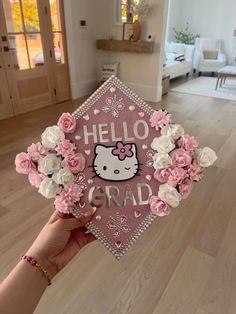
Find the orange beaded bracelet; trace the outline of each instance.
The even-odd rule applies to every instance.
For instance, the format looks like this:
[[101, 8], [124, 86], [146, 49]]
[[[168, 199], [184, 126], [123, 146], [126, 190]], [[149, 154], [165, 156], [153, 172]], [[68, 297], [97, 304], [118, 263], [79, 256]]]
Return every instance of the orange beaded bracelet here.
[[37, 267], [43, 274], [46, 279], [47, 279], [48, 283], [48, 285], [51, 285], [51, 280], [49, 276], [47, 271], [33, 258], [29, 256], [25, 255], [24, 254], [21, 258], [21, 260], [25, 261], [29, 263], [33, 266]]

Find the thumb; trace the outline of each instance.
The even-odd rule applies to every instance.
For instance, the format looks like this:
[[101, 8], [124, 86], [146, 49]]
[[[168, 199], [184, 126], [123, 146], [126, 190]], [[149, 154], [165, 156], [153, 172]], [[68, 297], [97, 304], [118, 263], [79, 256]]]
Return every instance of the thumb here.
[[80, 228], [86, 224], [92, 217], [96, 210], [96, 208], [92, 208], [84, 213], [78, 218], [66, 218], [68, 219], [59, 218], [58, 223], [65, 229], [71, 231], [74, 229]]

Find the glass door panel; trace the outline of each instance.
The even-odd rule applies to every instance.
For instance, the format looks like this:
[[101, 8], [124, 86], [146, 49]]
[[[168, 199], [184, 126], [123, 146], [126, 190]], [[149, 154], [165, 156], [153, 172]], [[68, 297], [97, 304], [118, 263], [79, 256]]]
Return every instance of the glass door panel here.
[[49, 15], [49, 26], [51, 29], [52, 34], [51, 39], [51, 49], [53, 52], [53, 69], [54, 77], [55, 93], [56, 101], [63, 101], [70, 98], [70, 89], [68, 67], [66, 49], [65, 35], [65, 31], [63, 15], [63, 0], [48, 0], [50, 14]]
[[61, 9], [59, 0], [50, 0], [50, 4], [51, 24], [53, 36], [54, 52], [54, 53], [56, 64], [60, 64], [65, 63], [64, 45], [63, 42], [63, 30], [61, 18], [61, 13], [60, 11]]
[[[2, 51], [4, 71], [10, 92], [10, 98], [14, 108], [14, 113], [17, 114], [49, 105], [58, 102], [66, 100], [70, 98], [70, 91], [67, 59], [65, 39], [65, 32], [63, 14], [63, 2], [59, 0], [0, 0], [0, 47], [2, 47]], [[1, 100], [3, 94], [1, 93]]]
[[14, 68], [20, 70], [31, 69], [39, 65], [44, 65], [44, 56], [41, 37], [41, 32], [40, 28], [38, 8], [36, 0], [3, 0], [4, 11], [5, 15], [9, 44], [9, 48], [11, 52], [14, 64]]

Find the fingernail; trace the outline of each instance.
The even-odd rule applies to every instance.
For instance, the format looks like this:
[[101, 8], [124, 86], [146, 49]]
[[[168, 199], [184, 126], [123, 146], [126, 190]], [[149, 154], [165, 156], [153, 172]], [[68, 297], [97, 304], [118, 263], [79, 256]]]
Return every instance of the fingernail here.
[[84, 213], [84, 217], [87, 217], [85, 218], [92, 216], [95, 212], [97, 209], [96, 207], [91, 207], [93, 208], [88, 211]]
[[92, 213], [94, 214], [96, 212], [97, 208], [96, 207], [92, 207]]

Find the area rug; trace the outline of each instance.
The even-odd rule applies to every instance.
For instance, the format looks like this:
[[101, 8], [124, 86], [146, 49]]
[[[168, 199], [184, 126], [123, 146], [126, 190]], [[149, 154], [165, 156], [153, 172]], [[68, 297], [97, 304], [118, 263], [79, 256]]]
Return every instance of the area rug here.
[[215, 89], [217, 77], [199, 77], [199, 78], [193, 79], [179, 86], [172, 89], [171, 90], [171, 91], [196, 95], [219, 98], [224, 99], [231, 100], [235, 100], [236, 102], [236, 79], [228, 78], [223, 86], [218, 88], [216, 91]]

